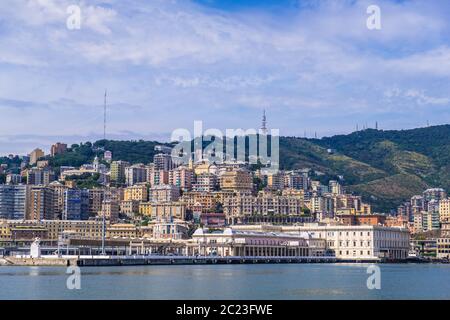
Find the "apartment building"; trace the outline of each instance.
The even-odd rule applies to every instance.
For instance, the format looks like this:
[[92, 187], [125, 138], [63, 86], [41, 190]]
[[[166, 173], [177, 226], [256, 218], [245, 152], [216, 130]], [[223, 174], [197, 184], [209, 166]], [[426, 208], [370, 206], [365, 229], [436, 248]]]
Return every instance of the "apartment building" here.
[[128, 186], [132, 186], [139, 183], [143, 183], [147, 181], [147, 167], [142, 164], [136, 164], [129, 167], [126, 167], [124, 172], [125, 178], [125, 182]]
[[157, 186], [153, 186], [149, 191], [149, 201], [152, 202], [167, 202], [178, 201], [180, 197], [180, 190], [177, 186], [171, 185], [159, 185]]
[[227, 169], [220, 177], [220, 189], [224, 191], [244, 192], [246, 191], [251, 192], [253, 189], [253, 179], [252, 175], [249, 171], [242, 169]]
[[29, 197], [30, 187], [26, 185], [0, 185], [0, 219], [25, 219], [26, 216], [28, 216], [29, 204]]
[[148, 188], [146, 184], [138, 184], [140, 185], [136, 185], [128, 187], [124, 189], [124, 196], [123, 200], [126, 201], [132, 201], [132, 200], [136, 201], [140, 201], [147, 202], [149, 197]]

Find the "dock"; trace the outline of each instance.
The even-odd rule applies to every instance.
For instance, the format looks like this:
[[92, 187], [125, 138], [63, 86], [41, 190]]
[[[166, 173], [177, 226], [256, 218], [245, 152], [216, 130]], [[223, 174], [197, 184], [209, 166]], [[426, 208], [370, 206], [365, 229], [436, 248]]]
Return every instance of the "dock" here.
[[76, 264], [81, 267], [105, 266], [158, 265], [204, 265], [227, 264], [276, 264], [299, 263], [335, 263], [337, 258], [331, 257], [213, 257], [209, 256], [205, 257], [174, 256], [126, 256], [122, 257], [118, 256], [113, 257], [99, 258], [81, 258], [77, 259]]

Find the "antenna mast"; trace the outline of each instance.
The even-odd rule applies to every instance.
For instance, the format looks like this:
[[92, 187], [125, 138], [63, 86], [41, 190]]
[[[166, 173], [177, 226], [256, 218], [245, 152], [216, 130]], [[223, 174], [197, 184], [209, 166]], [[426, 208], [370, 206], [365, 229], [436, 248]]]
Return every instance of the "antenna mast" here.
[[107, 95], [107, 89], [105, 89], [104, 104], [104, 127], [103, 140], [106, 140], [106, 111]]

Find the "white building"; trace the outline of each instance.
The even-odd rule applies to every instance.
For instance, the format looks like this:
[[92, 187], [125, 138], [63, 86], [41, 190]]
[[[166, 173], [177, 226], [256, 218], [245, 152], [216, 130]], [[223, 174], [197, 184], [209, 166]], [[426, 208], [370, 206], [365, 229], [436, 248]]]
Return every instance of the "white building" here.
[[289, 256], [304, 257], [321, 256], [325, 255], [325, 241], [322, 239], [315, 239], [309, 233], [292, 234], [288, 234], [276, 232], [269, 232], [247, 231], [235, 230], [228, 228], [222, 231], [212, 231], [211, 230], [198, 228], [193, 235], [193, 239], [198, 245], [198, 253], [204, 255], [260, 257], [284, 257]]
[[233, 226], [234, 229], [245, 230], [257, 230], [274, 231], [292, 234], [302, 234], [306, 232], [310, 234], [314, 238], [326, 240], [326, 247], [327, 251], [334, 254], [338, 260], [375, 260], [392, 259], [397, 260], [406, 259], [408, 256], [410, 237], [409, 231], [404, 228], [376, 226], [354, 226], [309, 224], [305, 224], [301, 226], [269, 226], [265, 225], [255, 226]]

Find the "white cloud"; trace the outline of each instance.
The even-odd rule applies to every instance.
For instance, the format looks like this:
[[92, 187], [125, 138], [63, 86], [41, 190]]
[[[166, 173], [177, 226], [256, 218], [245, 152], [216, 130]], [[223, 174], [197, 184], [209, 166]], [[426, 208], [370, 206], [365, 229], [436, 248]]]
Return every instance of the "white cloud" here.
[[[188, 1], [124, 1], [115, 0], [81, 1], [82, 17], [82, 30], [67, 30], [66, 25], [68, 0], [19, 0], [7, 4], [0, 4], [0, 99], [30, 101], [30, 111], [21, 115], [17, 108], [3, 106], [2, 119], [7, 124], [0, 129], [0, 135], [18, 130], [12, 126], [19, 116], [24, 124], [19, 133], [48, 135], [89, 133], [101, 129], [101, 108], [103, 89], [108, 88], [111, 105], [134, 106], [114, 109], [110, 113], [111, 131], [119, 132], [131, 128], [137, 131], [164, 131], [190, 122], [200, 116], [207, 120], [228, 121], [227, 126], [253, 120], [250, 115], [259, 117], [259, 109], [267, 107], [290, 133], [307, 125], [347, 130], [354, 127], [354, 116], [369, 119], [394, 110], [400, 113], [397, 120], [401, 121], [409, 111], [408, 104], [444, 107], [450, 103], [445, 93], [450, 91], [450, 23], [447, 18], [450, 6], [444, 2], [405, 1], [398, 3], [379, 1], [382, 12], [382, 31], [369, 31], [366, 27], [366, 7], [372, 1], [320, 1], [279, 17], [263, 11], [230, 12], [206, 8]], [[449, 121], [448, 114], [442, 114], [441, 119]]]

